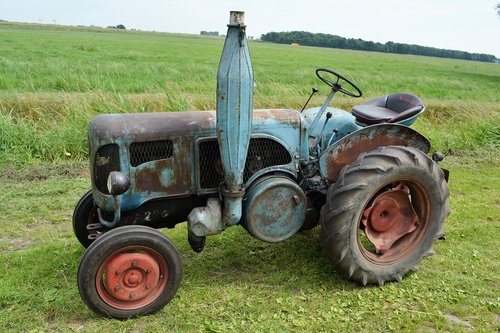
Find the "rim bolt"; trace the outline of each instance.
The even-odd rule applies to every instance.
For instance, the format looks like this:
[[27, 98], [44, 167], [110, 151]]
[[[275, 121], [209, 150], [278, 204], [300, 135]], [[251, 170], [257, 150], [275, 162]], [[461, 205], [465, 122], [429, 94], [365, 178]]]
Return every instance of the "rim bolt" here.
[[152, 269], [153, 268], [149, 267], [146, 269], [146, 273], [151, 273]]
[[138, 263], [135, 259], [133, 262], [132, 260], [132, 265], [133, 267], [137, 267], [138, 265]]
[[114, 289], [115, 292], [118, 292], [122, 290], [123, 289], [119, 286], [116, 286]]
[[132, 300], [136, 295], [133, 291], [129, 296]]
[[122, 271], [118, 270], [116, 272], [115, 270], [115, 275], [117, 275], [118, 276], [122, 274]]
[[151, 284], [149, 283], [147, 284], [146, 284], [145, 288], [148, 289], [152, 288], [151, 287]]

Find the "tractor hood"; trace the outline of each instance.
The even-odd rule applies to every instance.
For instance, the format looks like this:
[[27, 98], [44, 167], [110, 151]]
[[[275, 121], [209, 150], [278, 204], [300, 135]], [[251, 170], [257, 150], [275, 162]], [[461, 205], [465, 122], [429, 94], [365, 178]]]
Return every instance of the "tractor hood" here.
[[[152, 141], [181, 136], [195, 137], [206, 136], [215, 136], [216, 120], [216, 111], [192, 111], [183, 113], [169, 112], [126, 114], [113, 114], [97, 115], [89, 124], [90, 147], [114, 143], [126, 145], [135, 142]], [[294, 135], [301, 128], [301, 118], [296, 110], [286, 109], [263, 109], [254, 111], [252, 132], [268, 133], [272, 129], [283, 128], [277, 136], [285, 139], [290, 135]], [[271, 133], [276, 135], [276, 130]]]

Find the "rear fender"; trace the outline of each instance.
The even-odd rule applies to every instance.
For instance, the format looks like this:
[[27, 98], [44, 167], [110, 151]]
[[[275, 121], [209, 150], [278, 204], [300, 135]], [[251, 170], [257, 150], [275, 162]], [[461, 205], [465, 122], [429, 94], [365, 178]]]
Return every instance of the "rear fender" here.
[[348, 135], [341, 139], [324, 151], [319, 160], [321, 176], [327, 179], [329, 183], [336, 182], [342, 168], [347, 165], [351, 164], [357, 159], [360, 154], [371, 151], [382, 146], [395, 145], [413, 147], [418, 149], [427, 154], [430, 149], [430, 143], [425, 137], [416, 131], [408, 127], [395, 124], [381, 124], [363, 128]]

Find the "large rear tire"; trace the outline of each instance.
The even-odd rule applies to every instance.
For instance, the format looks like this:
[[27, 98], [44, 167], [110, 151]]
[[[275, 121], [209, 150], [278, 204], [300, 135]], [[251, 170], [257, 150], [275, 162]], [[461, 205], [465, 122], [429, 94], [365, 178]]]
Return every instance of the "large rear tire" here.
[[341, 274], [364, 285], [376, 283], [381, 285], [389, 281], [400, 281], [410, 271], [416, 271], [422, 258], [433, 254], [435, 240], [443, 235], [443, 222], [450, 212], [448, 201], [449, 189], [442, 170], [426, 155], [417, 149], [400, 146], [388, 146], [363, 154], [351, 165], [344, 167], [336, 183], [329, 187], [326, 203], [321, 210], [321, 229], [320, 233], [322, 245], [337, 271]]
[[153, 313], [164, 307], [175, 295], [180, 286], [182, 274], [182, 265], [179, 253], [171, 241], [163, 234], [151, 228], [143, 226], [124, 226], [105, 233], [92, 243], [82, 257], [78, 270], [78, 286], [81, 297], [88, 307], [97, 314], [118, 319], [125, 319]]

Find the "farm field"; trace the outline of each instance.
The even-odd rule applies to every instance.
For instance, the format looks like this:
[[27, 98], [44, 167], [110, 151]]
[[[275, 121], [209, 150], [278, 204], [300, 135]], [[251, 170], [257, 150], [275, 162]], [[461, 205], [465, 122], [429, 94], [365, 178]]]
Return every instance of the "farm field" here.
[[333, 105], [347, 110], [369, 98], [394, 92], [412, 92], [422, 97], [428, 109], [413, 127], [429, 138], [435, 150], [442, 150], [448, 156], [441, 164], [451, 171], [450, 181], [452, 214], [446, 221], [447, 240], [438, 242], [435, 255], [422, 261], [421, 270], [398, 283], [363, 288], [340, 277], [334, 272], [320, 246], [318, 229], [300, 233], [287, 242], [271, 245], [255, 240], [241, 227], [232, 228], [219, 235], [208, 238], [204, 252], [196, 254], [188, 246], [186, 225], [165, 231], [179, 249], [185, 267], [180, 291], [169, 305], [155, 315], [126, 321], [119, 321], [96, 317], [80, 300], [76, 283], [76, 269], [84, 250], [73, 235], [71, 224], [72, 209], [90, 185], [87, 160], [87, 123], [95, 115], [103, 113], [204, 110], [215, 109], [216, 73], [224, 38], [87, 28], [0, 23], [0, 262], [0, 331], [57, 332], [159, 331], [186, 332], [275, 332], [390, 331], [429, 332], [498, 331], [500, 327], [500, 267], [498, 258], [500, 218], [500, 65], [466, 61], [281, 45], [251, 41], [250, 46], [256, 84], [254, 96], [255, 108], [301, 108], [314, 85], [320, 90], [309, 105], [321, 105], [329, 90], [315, 77], [314, 70], [320, 67], [333, 69], [353, 80], [364, 91], [361, 99], [336, 96]]

